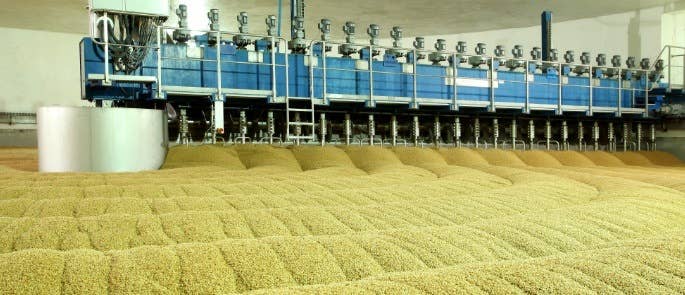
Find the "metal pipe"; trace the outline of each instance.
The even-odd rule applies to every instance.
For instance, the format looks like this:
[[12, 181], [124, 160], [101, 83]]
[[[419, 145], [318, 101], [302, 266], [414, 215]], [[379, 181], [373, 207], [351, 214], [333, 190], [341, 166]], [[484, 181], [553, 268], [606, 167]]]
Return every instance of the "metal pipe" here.
[[526, 68], [524, 72], [525, 74], [525, 108], [524, 112], [527, 114], [531, 113], [530, 112], [530, 104], [529, 97], [530, 91], [529, 87], [530, 81], [529, 76], [530, 74], [528, 69], [530, 65], [530, 61], [526, 60]]
[[474, 121], [474, 131], [475, 147], [478, 148], [479, 148], [480, 129], [480, 122], [478, 117], [476, 117]]
[[608, 125], [607, 135], [609, 146], [609, 150], [615, 152], [616, 148], [615, 136], [614, 131], [614, 127], [613, 122], [609, 122]]
[[[315, 57], [313, 54], [314, 50], [309, 50], [308, 54], [304, 57], [309, 59], [309, 84], [310, 100], [312, 100], [313, 102], [314, 96], [314, 61]], [[325, 48], [322, 50], [325, 51]], [[318, 61], [318, 57], [316, 60]]]
[[373, 45], [369, 45], [369, 58], [368, 62], [369, 66], [369, 98], [370, 106], [375, 107], [374, 94], [373, 72]]
[[391, 120], [391, 132], [392, 146], [396, 146], [397, 144], [398, 131], [398, 127], [396, 115], [392, 115]]
[[[276, 56], [275, 51], [276, 53], [275, 43], [275, 39], [272, 35], [270, 38], [271, 50], [270, 54], [271, 58], [271, 67], [272, 77], [271, 81], [272, 85], [271, 89], [272, 91], [272, 98], [275, 102], [277, 95], [277, 90], [276, 69]], [[279, 20], [279, 31], [280, 29], [280, 18]], [[280, 0], [279, 0], [279, 6], [280, 4]], [[280, 5], [279, 7], [279, 12], [280, 10]], [[280, 30], [279, 33], [280, 35]]]
[[414, 146], [418, 146], [419, 144], [420, 130], [419, 119], [417, 115], [413, 116], [412, 134], [412, 138], [414, 142]]
[[161, 45], [162, 41], [161, 39], [162, 29], [158, 25], [157, 30], [157, 50], [156, 48], [157, 56], [157, 98], [160, 99], [162, 98], [162, 59], [161, 55], [162, 55]]
[[532, 150], [533, 148], [535, 137], [535, 124], [533, 119], [530, 119], [529, 122], [529, 128], [528, 133], [530, 145], [530, 149]]
[[435, 116], [434, 127], [434, 144], [436, 148], [439, 147], [440, 144], [441, 132], [439, 116], [437, 115]]
[[584, 122], [580, 121], [578, 123], [578, 141], [579, 151], [583, 151], [584, 139], [584, 130], [583, 123]]
[[282, 9], [283, 5], [282, 0], [278, 0], [278, 36], [281, 37], [282, 35], [282, 29], [281, 31], [282, 25]]
[[552, 133], [551, 128], [551, 123], [549, 119], [547, 119], [545, 123], [545, 131], [546, 145], [546, 149], [550, 151]]
[[242, 110], [240, 112], [239, 124], [240, 134], [240, 139], [242, 144], [246, 144], [247, 130], [247, 121], [246, 112]]
[[[304, 20], [304, 0], [291, 0], [290, 4], [291, 6], [291, 23], [292, 24], [296, 18], [300, 18]], [[296, 31], [295, 30], [292, 25], [291, 26], [291, 40], [296, 39], [297, 35]]]
[[516, 146], [517, 130], [517, 126], [516, 119], [512, 119], [511, 128], [512, 145], [512, 149], [515, 150], [516, 150]]
[[642, 123], [638, 122], [637, 125], [636, 137], [637, 145], [637, 151], [641, 151], [641, 147], [643, 134], [642, 129]]
[[568, 136], [568, 125], [566, 120], [562, 121], [562, 141], [564, 151], [569, 149]]
[[108, 13], [106, 12], [105, 11], [103, 15], [104, 19], [103, 29], [104, 47], [104, 82], [103, 80], [104, 85], [111, 85], [111, 83], [109, 75], [109, 30]]
[[623, 127], [623, 148], [624, 152], [626, 152], [628, 147], [628, 144], [630, 140], [630, 126], [628, 122], [624, 122]]
[[594, 146], [594, 150], [597, 151], [599, 150], [599, 145], [600, 131], [599, 126], [597, 121], [596, 120], [593, 124], [593, 136]]
[[[668, 86], [667, 92], [671, 93], [671, 77], [672, 73], [671, 60], [671, 48], [672, 47], [668, 46], [668, 76], [667, 80]], [[684, 86], [685, 88], [685, 85], [683, 85]], [[685, 64], [684, 65], [685, 67]]]
[[494, 58], [490, 56], [490, 64], [488, 68], [489, 81], [490, 91], [490, 112], [496, 112], [495, 98], [494, 87], [494, 77], [495, 73], [494, 68]]
[[542, 50], [542, 57], [543, 61], [551, 61], [550, 52], [551, 54], [552, 36], [552, 11], [543, 11], [541, 18], [542, 40], [541, 44]]
[[417, 62], [418, 58], [416, 49], [413, 50], [412, 60], [413, 66], [412, 65], [413, 79], [413, 84], [412, 103], [411, 108], [418, 108], [417, 95]]
[[267, 132], [269, 136], [269, 137], [268, 141], [270, 145], [273, 144], [273, 140], [275, 133], [275, 124], [274, 113], [271, 111], [270, 110], [267, 114]]
[[325, 113], [321, 112], [323, 113], [320, 113], [320, 121], [319, 125], [321, 141], [321, 146], [324, 146], [326, 142], [327, 129]]
[[322, 59], [323, 71], [322, 75], [323, 79], [323, 92], [322, 94], [323, 98], [323, 102], [324, 104], [328, 104], [327, 97], [327, 69], [326, 54], [327, 56], [326, 49], [326, 43], [324, 40], [322, 43]]
[[457, 92], [458, 94], [457, 84], [458, 64], [457, 60], [457, 55], [453, 53], [452, 56], [452, 68], [453, 74], [452, 78], [453, 92], [453, 110], [457, 110], [459, 109], [458, 102]]
[[369, 145], [373, 146], [374, 145], [375, 131], [375, 123], [374, 116], [373, 114], [369, 114], [368, 117], [368, 129]]
[[563, 84], [562, 65], [560, 62], [558, 65], [558, 103], [557, 108], [558, 108], [557, 112], [558, 116], [563, 114], [563, 110], [562, 105], [563, 104], [562, 95]]
[[460, 119], [459, 117], [455, 117], [454, 126], [453, 125], [454, 129], [455, 145], [457, 147], [461, 147], [461, 128]]
[[617, 115], [618, 117], [622, 116], [622, 99], [623, 93], [622, 95], [623, 89], [623, 83], [622, 72], [619, 66], [618, 71], [617, 79], [618, 81], [618, 94]]
[[656, 151], [656, 130], [655, 125], [656, 124], [652, 123], [650, 125], [650, 140], [652, 144], [652, 150], [655, 151]]
[[497, 118], [493, 118], [493, 132], [494, 148], [497, 149], [498, 147], [499, 129], [498, 119]]
[[588, 67], [589, 75], [589, 98], [588, 115], [591, 116], [593, 115], [593, 84], [594, 79], [593, 72], [592, 73], [593, 68], [590, 64]]
[[[296, 145], [300, 145], [300, 139], [302, 135], [302, 129], [301, 124], [297, 124], [296, 126], [295, 124], [295, 139], [296, 137], [295, 143]], [[300, 123], [301, 122], [300, 113], [299, 111], [294, 113], [294, 121], [298, 123]]]
[[217, 126], [217, 122], [220, 122], [222, 126], [221, 128], [223, 131], [223, 105], [224, 99], [222, 89], [222, 78], [221, 45], [221, 34], [222, 33], [218, 32], [216, 38], [217, 38], [217, 42], [216, 46], [217, 50], [217, 93], [216, 100], [213, 104], [212, 125], [214, 130], [212, 130], [212, 143], [216, 143]]
[[346, 145], [350, 145], [351, 138], [352, 132], [352, 125], [351, 121], [350, 114], [346, 113], [344, 118], [344, 125], [345, 143]]
[[644, 113], [643, 117], [649, 117], [649, 86], [650, 82], [649, 77], [649, 72], [647, 71], [645, 71], [644, 76], [643, 74], [645, 81], [645, 94], [644, 92], [645, 100]]

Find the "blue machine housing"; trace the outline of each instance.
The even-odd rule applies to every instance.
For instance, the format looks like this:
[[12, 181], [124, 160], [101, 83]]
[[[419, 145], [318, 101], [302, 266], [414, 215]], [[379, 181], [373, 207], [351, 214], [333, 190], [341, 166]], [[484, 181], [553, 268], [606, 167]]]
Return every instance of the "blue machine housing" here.
[[[456, 109], [461, 106], [474, 107], [505, 106], [510, 109], [557, 110], [560, 102], [562, 108], [578, 109], [592, 105], [609, 113], [616, 109], [644, 108], [647, 79], [596, 78], [566, 75], [561, 76], [564, 80], [560, 87], [560, 76], [555, 70], [533, 73], [521, 71], [496, 70], [495, 86], [491, 87], [487, 84], [471, 85], [458, 82], [463, 80], [486, 81], [490, 78], [488, 69], [458, 67], [455, 76], [451, 66], [416, 64], [416, 84], [411, 64], [401, 63], [391, 56], [385, 56], [384, 61], [373, 60], [336, 57], [326, 57], [326, 92], [324, 96], [323, 63], [320, 50], [314, 55], [276, 53], [275, 88], [273, 84], [271, 53], [268, 49], [259, 52], [238, 49], [230, 43], [218, 47], [202, 46], [191, 49], [187, 44], [163, 44], [161, 50], [162, 57], [161, 76], [158, 70], [158, 52], [151, 49], [141, 67], [129, 75], [136, 76], [161, 77], [161, 82], [137, 82], [112, 80], [112, 86], [105, 86], [95, 79], [88, 78], [94, 74], [104, 74], [104, 52], [89, 37], [81, 41], [82, 74], [84, 78], [83, 99], [92, 100], [145, 100], [164, 99], [173, 100], [176, 95], [218, 96], [219, 84], [217, 65], [217, 51], [221, 51], [221, 87], [224, 101], [230, 103], [230, 97], [245, 97], [264, 98], [273, 103], [283, 102], [286, 95], [286, 70], [288, 74], [287, 97], [320, 99], [323, 104], [339, 101], [362, 102], [371, 107], [379, 103], [405, 104], [416, 108], [422, 105], [445, 105]], [[110, 63], [109, 74], [116, 74]], [[314, 68], [310, 67], [310, 59], [314, 60]], [[373, 84], [368, 80], [372, 74]], [[656, 101], [660, 97], [650, 97]], [[593, 86], [590, 97], [591, 82]]]

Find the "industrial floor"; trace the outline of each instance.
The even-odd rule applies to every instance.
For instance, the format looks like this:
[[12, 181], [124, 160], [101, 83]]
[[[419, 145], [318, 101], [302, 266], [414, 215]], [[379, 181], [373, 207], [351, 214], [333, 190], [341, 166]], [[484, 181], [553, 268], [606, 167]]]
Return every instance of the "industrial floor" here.
[[42, 294], [65, 293], [95, 294], [190, 293], [384, 293], [388, 294], [441, 293], [685, 293], [685, 166], [669, 154], [654, 152], [607, 153], [603, 152], [519, 152], [492, 150], [355, 147], [295, 147], [245, 146], [225, 147], [172, 147], [163, 171], [114, 174], [36, 174], [36, 150], [0, 148], [0, 294]]

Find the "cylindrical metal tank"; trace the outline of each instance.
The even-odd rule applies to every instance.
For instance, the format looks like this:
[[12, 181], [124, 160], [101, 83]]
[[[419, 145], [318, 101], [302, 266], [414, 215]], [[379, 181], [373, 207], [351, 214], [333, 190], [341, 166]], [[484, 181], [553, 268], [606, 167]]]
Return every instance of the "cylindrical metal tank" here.
[[102, 108], [49, 106], [39, 108], [37, 114], [38, 136], [39, 168], [40, 172], [127, 172], [159, 169], [164, 162], [168, 148], [168, 134], [166, 112], [161, 110], [126, 108]]

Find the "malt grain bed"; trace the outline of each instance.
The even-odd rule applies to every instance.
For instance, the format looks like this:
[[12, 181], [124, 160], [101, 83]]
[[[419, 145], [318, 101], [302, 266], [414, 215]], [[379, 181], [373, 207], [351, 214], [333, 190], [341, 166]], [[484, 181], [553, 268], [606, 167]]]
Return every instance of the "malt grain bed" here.
[[685, 184], [682, 163], [666, 153], [636, 153], [516, 152], [496, 150], [386, 148], [372, 147], [304, 147], [286, 148], [262, 146], [217, 147], [172, 148], [163, 171], [114, 174], [38, 174], [31, 171], [31, 151], [0, 150], [4, 168], [0, 169], [0, 293], [113, 293], [294, 293], [350, 292], [369, 293], [438, 293], [458, 290], [474, 293], [539, 292], [644, 292], [685, 293]]

